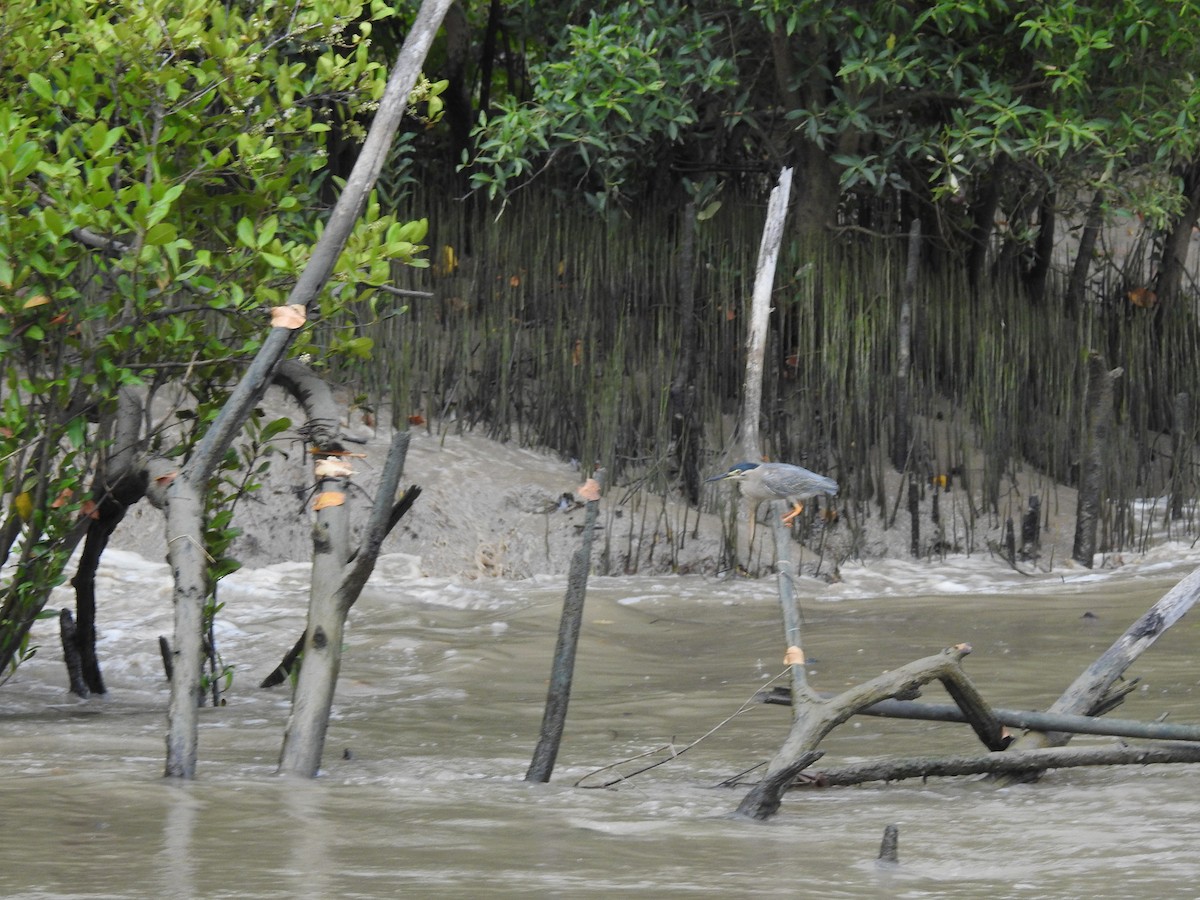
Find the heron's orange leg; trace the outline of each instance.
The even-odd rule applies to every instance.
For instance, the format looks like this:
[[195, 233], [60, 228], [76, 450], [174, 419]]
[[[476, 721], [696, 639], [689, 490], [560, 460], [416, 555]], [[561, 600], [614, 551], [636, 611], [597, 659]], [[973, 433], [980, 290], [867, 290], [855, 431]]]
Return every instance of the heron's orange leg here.
[[787, 527], [791, 527], [793, 520], [803, 512], [804, 506], [802, 502], [795, 502], [793, 505], [793, 509], [782, 517], [782, 521]]

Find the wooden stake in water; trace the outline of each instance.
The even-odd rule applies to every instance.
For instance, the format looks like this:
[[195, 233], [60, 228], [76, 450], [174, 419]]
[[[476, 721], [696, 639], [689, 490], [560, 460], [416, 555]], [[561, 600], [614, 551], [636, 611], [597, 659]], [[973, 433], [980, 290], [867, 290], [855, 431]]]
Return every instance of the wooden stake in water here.
[[541, 731], [531, 764], [525, 777], [526, 782], [549, 782], [560, 744], [569, 702], [575, 656], [580, 630], [599, 500], [592, 500], [587, 503], [582, 545], [573, 556], [569, 573]]

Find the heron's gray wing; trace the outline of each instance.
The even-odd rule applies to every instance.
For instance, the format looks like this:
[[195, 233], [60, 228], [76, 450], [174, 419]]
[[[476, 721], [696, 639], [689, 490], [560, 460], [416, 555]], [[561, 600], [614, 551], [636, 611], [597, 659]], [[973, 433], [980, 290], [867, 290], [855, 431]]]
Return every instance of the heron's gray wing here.
[[836, 482], [829, 478], [810, 471], [802, 467], [779, 463], [763, 464], [763, 484], [779, 497], [805, 499], [821, 493], [836, 494], [838, 487]]

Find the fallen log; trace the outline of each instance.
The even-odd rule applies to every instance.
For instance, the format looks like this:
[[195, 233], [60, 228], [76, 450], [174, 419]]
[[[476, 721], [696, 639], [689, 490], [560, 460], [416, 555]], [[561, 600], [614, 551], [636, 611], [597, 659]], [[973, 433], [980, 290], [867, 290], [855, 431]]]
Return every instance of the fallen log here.
[[988, 774], [997, 775], [1017, 775], [1054, 769], [1095, 766], [1164, 764], [1200, 762], [1200, 747], [1193, 744], [1138, 746], [1120, 745], [1089, 748], [1050, 748], [1012, 752], [997, 752], [973, 756], [920, 757], [896, 760], [886, 760], [808, 772], [803, 779], [793, 782], [789, 789], [832, 786], [849, 786], [875, 781], [887, 782], [918, 778]]
[[795, 710], [790, 731], [783, 745], [771, 762], [763, 779], [749, 791], [738, 807], [737, 814], [759, 820], [767, 819], [777, 811], [783, 794], [799, 774], [821, 755], [815, 748], [829, 732], [861, 710], [885, 699], [911, 695], [922, 685], [937, 680], [948, 686], [953, 685], [952, 694], [957, 701], [972, 698], [963, 714], [973, 717], [973, 725], [988, 746], [998, 749], [1000, 736], [995, 724], [961, 668], [961, 659], [972, 651], [968, 644], [959, 644], [933, 656], [917, 660], [852, 687], [832, 698], [803, 697]]

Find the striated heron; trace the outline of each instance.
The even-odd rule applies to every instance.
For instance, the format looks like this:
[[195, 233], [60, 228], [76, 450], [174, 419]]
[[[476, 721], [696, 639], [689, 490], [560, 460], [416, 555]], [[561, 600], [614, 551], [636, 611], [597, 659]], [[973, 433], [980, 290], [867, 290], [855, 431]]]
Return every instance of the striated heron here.
[[741, 462], [731, 467], [727, 472], [707, 479], [707, 483], [730, 479], [738, 484], [743, 495], [751, 502], [750, 527], [750, 541], [752, 545], [759, 504], [765, 500], [786, 500], [792, 504], [792, 510], [781, 518], [790, 528], [792, 520], [804, 510], [803, 501], [819, 494], [834, 496], [838, 493], [838, 483], [832, 479], [799, 466], [783, 463], [763, 463]]

